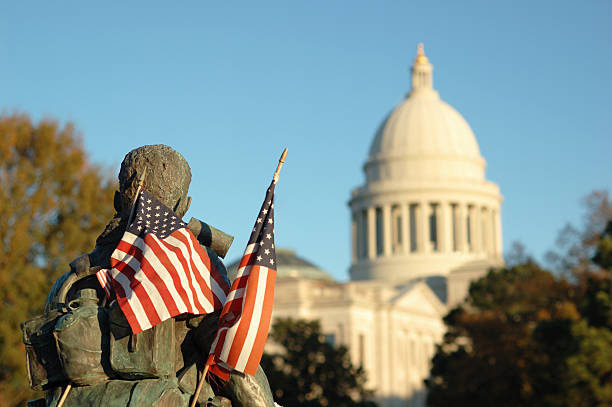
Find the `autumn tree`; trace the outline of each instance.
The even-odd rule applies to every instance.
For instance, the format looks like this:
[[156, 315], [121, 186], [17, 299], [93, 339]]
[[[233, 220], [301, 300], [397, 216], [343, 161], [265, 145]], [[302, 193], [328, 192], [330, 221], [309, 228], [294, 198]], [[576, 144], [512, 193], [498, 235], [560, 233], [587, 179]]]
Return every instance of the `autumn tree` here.
[[289, 318], [276, 320], [271, 330], [271, 340], [282, 349], [278, 352], [264, 355], [261, 364], [267, 374], [275, 399], [280, 405], [313, 407], [330, 406], [347, 407], [352, 406], [375, 407], [374, 403], [366, 400], [372, 395], [364, 387], [366, 379], [364, 369], [353, 365], [350, 360], [347, 348], [343, 346], [336, 347], [325, 341], [318, 321], [293, 320]]
[[597, 190], [587, 201], [587, 214], [584, 231], [565, 228], [560, 247], [567, 251], [556, 258], [557, 272], [551, 273], [530, 260], [505, 269], [491, 271], [483, 278], [471, 284], [467, 301], [445, 317], [448, 331], [433, 360], [431, 376], [427, 383], [429, 389], [428, 404], [433, 407], [451, 405], [490, 406], [549, 406], [553, 407], [608, 406], [612, 404], [612, 285], [611, 281], [612, 235], [612, 215], [607, 194]]
[[49, 289], [57, 277], [68, 270], [68, 263], [78, 255], [92, 250], [96, 238], [112, 215], [112, 200], [114, 185], [100, 168], [92, 164], [82, 145], [81, 138], [72, 124], [61, 125], [51, 119], [34, 123], [26, 114], [2, 114], [0, 120], [0, 222], [0, 406], [24, 405], [26, 400], [33, 396], [29, 389], [26, 373], [24, 347], [21, 340], [20, 323], [41, 313]]

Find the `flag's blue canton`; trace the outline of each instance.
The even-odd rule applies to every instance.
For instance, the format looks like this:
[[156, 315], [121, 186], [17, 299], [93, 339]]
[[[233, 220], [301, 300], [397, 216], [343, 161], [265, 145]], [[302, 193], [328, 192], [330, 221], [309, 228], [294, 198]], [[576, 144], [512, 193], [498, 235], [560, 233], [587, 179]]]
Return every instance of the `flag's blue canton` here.
[[164, 239], [176, 230], [188, 226], [174, 212], [167, 207], [151, 194], [143, 190], [140, 195], [132, 224], [128, 227], [127, 231], [140, 236], [152, 233], [160, 239]]
[[256, 255], [251, 264], [276, 269], [276, 261], [274, 241], [274, 190], [275, 184], [272, 183], [267, 192], [251, 235], [249, 240], [249, 244], [253, 243], [257, 244], [253, 251]]

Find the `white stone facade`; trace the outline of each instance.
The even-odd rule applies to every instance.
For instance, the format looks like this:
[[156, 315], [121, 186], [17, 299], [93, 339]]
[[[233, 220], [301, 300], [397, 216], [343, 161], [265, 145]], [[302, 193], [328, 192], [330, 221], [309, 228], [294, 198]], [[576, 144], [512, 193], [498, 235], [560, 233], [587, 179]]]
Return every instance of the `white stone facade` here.
[[444, 333], [442, 316], [465, 297], [471, 281], [483, 275], [489, 268], [502, 265], [501, 196], [498, 186], [484, 178], [486, 163], [480, 153], [474, 133], [460, 114], [442, 100], [433, 88], [432, 67], [420, 46], [412, 71], [412, 90], [383, 122], [376, 134], [364, 167], [365, 183], [352, 191], [349, 203], [352, 222], [352, 264], [349, 270], [351, 281], [343, 284], [309, 278], [279, 278], [277, 282], [274, 317], [319, 319], [324, 331], [336, 343], [348, 346], [353, 362], [364, 366], [368, 376], [368, 387], [375, 390], [380, 407], [404, 406], [421, 407], [425, 405], [424, 379], [428, 377], [431, 358]]

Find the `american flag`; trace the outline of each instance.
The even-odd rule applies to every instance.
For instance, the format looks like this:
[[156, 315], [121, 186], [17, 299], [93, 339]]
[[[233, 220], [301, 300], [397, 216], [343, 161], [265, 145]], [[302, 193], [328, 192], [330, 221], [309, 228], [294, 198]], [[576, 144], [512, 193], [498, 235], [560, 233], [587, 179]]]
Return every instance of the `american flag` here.
[[193, 234], [179, 217], [151, 194], [143, 190], [138, 197], [132, 222], [127, 228], [120, 242], [111, 256], [111, 269], [102, 269], [96, 274], [100, 283], [110, 298], [111, 286], [116, 295], [118, 303], [126, 318], [134, 334], [150, 328], [167, 319], [184, 313], [197, 314], [207, 314], [221, 308], [225, 301], [229, 286], [223, 277], [215, 267], [208, 253], [198, 242]]
[[261, 358], [269, 329], [274, 297], [274, 287], [276, 275], [276, 261], [274, 239], [274, 192], [275, 182], [273, 181], [268, 190], [243, 256], [238, 267], [237, 277], [233, 282], [220, 317], [218, 331], [211, 348], [207, 364], [212, 372], [222, 378], [226, 378], [228, 370], [232, 369], [251, 375], [255, 374]]

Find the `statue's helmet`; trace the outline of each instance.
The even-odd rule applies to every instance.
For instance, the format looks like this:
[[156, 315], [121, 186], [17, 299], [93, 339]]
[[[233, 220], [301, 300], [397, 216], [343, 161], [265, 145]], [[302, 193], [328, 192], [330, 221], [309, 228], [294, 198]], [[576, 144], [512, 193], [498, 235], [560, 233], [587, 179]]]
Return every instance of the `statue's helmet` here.
[[122, 213], [129, 213], [136, 193], [141, 176], [145, 170], [144, 189], [159, 199], [163, 204], [172, 209], [181, 217], [186, 213], [191, 199], [187, 195], [191, 179], [191, 173], [189, 165], [183, 156], [169, 146], [159, 144], [157, 145], [147, 145], [131, 150], [125, 157], [121, 164], [119, 175], [119, 190], [115, 205], [117, 210]]

